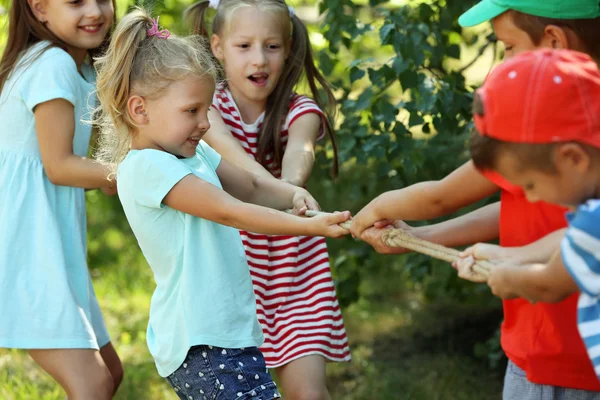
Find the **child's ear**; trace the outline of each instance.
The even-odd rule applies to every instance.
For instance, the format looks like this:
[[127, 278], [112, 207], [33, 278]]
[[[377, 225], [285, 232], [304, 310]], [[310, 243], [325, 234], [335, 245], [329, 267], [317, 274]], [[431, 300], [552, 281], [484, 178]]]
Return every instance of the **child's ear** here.
[[587, 172], [591, 165], [591, 159], [589, 154], [585, 149], [585, 148], [578, 143], [565, 143], [557, 146], [555, 153], [555, 162], [558, 168], [562, 166], [572, 171], [576, 170], [581, 173]]
[[45, 17], [46, 12], [43, 1], [41, 0], [27, 0], [30, 8], [36, 19], [42, 23], [46, 23], [46, 15]]
[[146, 103], [143, 97], [137, 95], [133, 95], [128, 99], [127, 106], [127, 110], [130, 117], [136, 125], [143, 125], [149, 123], [149, 118], [146, 109]]
[[540, 43], [541, 47], [551, 48], [556, 49], [572, 49], [574, 44], [569, 42], [569, 36], [565, 28], [555, 25], [547, 25], [544, 30], [544, 35]]
[[214, 55], [219, 61], [223, 62], [224, 54], [222, 44], [222, 42], [219, 36], [215, 34], [212, 34], [210, 41], [211, 47], [211, 49]]

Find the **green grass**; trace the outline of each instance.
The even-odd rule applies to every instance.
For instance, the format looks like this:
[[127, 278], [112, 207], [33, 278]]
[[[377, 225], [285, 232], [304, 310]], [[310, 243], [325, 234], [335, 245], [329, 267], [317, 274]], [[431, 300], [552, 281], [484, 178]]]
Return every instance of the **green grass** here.
[[[328, 382], [333, 399], [358, 400], [392, 399], [437, 400], [448, 399], [459, 400], [500, 399], [502, 373], [489, 370], [483, 362], [472, 355], [475, 342], [486, 340], [497, 325], [500, 312], [496, 309], [459, 306], [449, 301], [428, 305], [423, 303], [418, 294], [404, 290], [401, 284], [392, 285], [388, 282], [401, 282], [400, 276], [375, 276], [367, 285], [381, 288], [382, 292], [375, 296], [368, 295], [343, 311], [352, 349], [353, 362], [342, 364], [331, 364], [328, 369]], [[116, 399], [176, 400], [167, 382], [159, 377], [145, 344], [145, 334], [149, 302], [152, 289], [150, 271], [143, 261], [126, 267], [94, 271], [94, 282], [114, 344], [124, 364], [125, 377]], [[0, 354], [0, 398], [7, 400], [64, 400], [65, 394], [23, 351], [1, 349]]]
[[[497, 321], [497, 310], [490, 310], [448, 305], [436, 305], [426, 306], [414, 299], [398, 299], [399, 303], [383, 303], [375, 304], [362, 301], [350, 307], [346, 315], [347, 326], [352, 342], [353, 362], [345, 365], [332, 365], [327, 372], [334, 399], [362, 400], [375, 399], [439, 400], [446, 399], [466, 400], [477, 399], [501, 399], [501, 373], [488, 370], [486, 366], [472, 356], [473, 343], [488, 334], [473, 328], [489, 321]], [[471, 320], [471, 324], [465, 322]]]

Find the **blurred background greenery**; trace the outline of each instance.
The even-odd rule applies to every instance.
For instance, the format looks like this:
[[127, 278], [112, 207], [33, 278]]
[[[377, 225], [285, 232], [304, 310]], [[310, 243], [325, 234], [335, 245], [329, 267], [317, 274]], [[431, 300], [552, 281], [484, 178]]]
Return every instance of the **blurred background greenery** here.
[[[466, 141], [472, 127], [470, 109], [473, 88], [479, 84], [500, 55], [488, 24], [465, 31], [458, 26], [456, 18], [476, 0], [361, 0], [287, 0], [310, 27], [311, 40], [320, 68], [334, 85], [339, 103], [337, 138], [342, 164], [340, 177], [333, 181], [329, 176], [332, 152], [329, 143], [319, 149], [317, 166], [307, 186], [325, 210], [349, 210], [356, 212], [377, 194], [425, 180], [439, 179], [467, 160]], [[328, 380], [333, 399], [465, 399], [499, 399], [505, 359], [498, 345], [498, 330], [502, 315], [499, 301], [491, 296], [487, 287], [458, 280], [450, 265], [418, 255], [380, 256], [367, 245], [348, 238], [328, 242], [333, 272], [350, 340], [353, 362], [328, 367]], [[90, 268], [112, 339], [125, 365], [125, 377], [117, 399], [176, 399], [169, 386], [158, 375], [144, 342], [150, 297], [154, 287], [152, 275], [127, 224], [117, 198], [107, 198], [97, 191], [88, 193], [88, 236]], [[21, 351], [0, 349], [0, 399], [65, 399], [61, 389]], [[177, 33], [186, 33], [180, 16], [192, 0], [158, 0], [152, 3], [129, 0], [117, 0], [119, 18], [133, 5], [144, 5], [161, 17], [161, 24]], [[7, 10], [12, 0], [0, 0], [0, 44], [6, 40]]]

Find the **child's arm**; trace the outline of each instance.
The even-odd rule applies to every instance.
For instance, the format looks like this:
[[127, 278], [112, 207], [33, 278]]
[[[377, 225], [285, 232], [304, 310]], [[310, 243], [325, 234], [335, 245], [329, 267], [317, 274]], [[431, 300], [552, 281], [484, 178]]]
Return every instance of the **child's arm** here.
[[499, 238], [499, 225], [500, 203], [496, 202], [461, 216], [442, 222], [430, 225], [415, 228], [417, 237], [448, 247], [455, 247], [469, 245], [479, 241], [487, 241]]
[[311, 196], [307, 190], [276, 179], [259, 177], [227, 161], [222, 159], [217, 169], [217, 173], [222, 184], [224, 190], [235, 198], [244, 202], [263, 206], [274, 209], [281, 210], [293, 207], [299, 211], [303, 209], [319, 210], [320, 208], [315, 199]]
[[553, 256], [548, 265], [535, 265], [523, 268], [512, 268], [516, 274], [502, 267], [492, 269], [489, 283], [496, 294], [504, 295], [507, 291], [505, 287], [517, 294], [533, 300], [548, 302], [555, 302], [561, 300], [571, 293], [580, 290], [590, 296], [595, 297], [600, 296], [600, 281], [598, 273], [600, 269], [600, 204], [600, 200], [591, 200], [579, 206], [575, 214], [570, 217], [569, 226], [560, 245], [560, 251]]
[[[304, 218], [268, 208], [240, 201], [223, 190], [191, 174], [178, 181], [163, 199], [163, 203], [175, 209], [195, 216], [239, 229], [266, 234], [321, 236], [338, 237], [348, 233], [338, 225], [351, 217], [349, 212], [334, 214], [324, 214], [311, 218]], [[240, 184], [246, 187], [242, 191], [251, 191], [243, 181], [247, 180], [258, 181], [262, 178], [255, 177], [249, 180], [249, 173], [222, 160], [217, 171], [224, 187], [230, 188]], [[282, 187], [275, 187], [271, 194], [275, 203], [280, 202], [281, 208], [291, 207], [295, 193], [300, 193], [303, 189], [281, 182]], [[257, 183], [253, 183], [255, 189], [260, 191], [266, 189]]]
[[321, 115], [314, 113], [308, 113], [297, 118], [288, 130], [288, 140], [282, 162], [282, 180], [297, 186], [304, 186], [309, 177], [312, 170], [315, 158], [315, 144], [318, 138], [321, 121]]
[[381, 240], [381, 236], [385, 228], [395, 228], [402, 229], [412, 236], [449, 247], [454, 247], [468, 245], [480, 240], [492, 240], [497, 238], [499, 234], [499, 227], [498, 220], [500, 207], [499, 203], [494, 203], [454, 219], [431, 225], [416, 227], [412, 227], [402, 221], [398, 220], [389, 225], [384, 221], [377, 222], [374, 227], [369, 228], [363, 232], [361, 239], [371, 245], [380, 254], [402, 254], [410, 251], [403, 248], [385, 246]]
[[476, 259], [488, 260], [495, 264], [514, 265], [521, 265], [535, 263], [545, 263], [549, 261], [554, 254], [555, 249], [559, 247], [567, 229], [563, 228], [551, 233], [533, 243], [524, 246], [516, 247], [504, 247], [496, 245], [484, 243], [479, 243], [467, 249], [460, 254], [462, 258], [472, 257]]
[[251, 172], [255, 175], [267, 178], [273, 178], [270, 172], [265, 169], [262, 165], [251, 158], [246, 152], [238, 140], [232, 135], [217, 109], [215, 107], [211, 107], [208, 113], [209, 120], [211, 125], [210, 129], [203, 135], [203, 140], [207, 143], [225, 159], [241, 168]]
[[114, 187], [114, 182], [108, 179], [110, 171], [106, 166], [84, 157], [73, 155], [73, 141], [75, 130], [75, 117], [73, 105], [64, 99], [55, 99], [37, 105], [34, 110], [36, 129], [41, 156], [45, 172], [51, 182], [57, 185], [77, 187], [90, 189]]
[[490, 271], [490, 275], [488, 279], [488, 284], [495, 295], [506, 299], [518, 297], [522, 297], [534, 302], [545, 302], [552, 303], [561, 301], [571, 294], [579, 290], [576, 283], [571, 276], [564, 265], [559, 251], [557, 251], [548, 264], [536, 264], [525, 266], [496, 266]]
[[478, 172], [471, 161], [469, 161], [442, 180], [438, 181], [421, 182], [403, 189], [387, 192], [377, 197], [366, 206], [354, 217], [351, 229], [352, 235], [359, 238], [364, 230], [381, 220], [423, 220], [441, 217], [484, 198], [498, 191], [498, 187]]

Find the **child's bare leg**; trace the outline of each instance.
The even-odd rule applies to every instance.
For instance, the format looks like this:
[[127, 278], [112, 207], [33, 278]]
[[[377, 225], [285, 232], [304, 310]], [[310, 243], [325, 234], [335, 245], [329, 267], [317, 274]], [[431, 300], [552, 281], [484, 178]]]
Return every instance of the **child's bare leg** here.
[[276, 373], [279, 378], [282, 394], [286, 400], [332, 400], [326, 386], [326, 362], [325, 358], [319, 355], [309, 355], [295, 360], [283, 366], [276, 369]]
[[110, 342], [100, 349], [100, 354], [112, 377], [113, 383], [113, 394], [116, 392], [122, 381], [124, 372], [121, 361], [118, 356], [114, 348]]
[[69, 400], [111, 400], [114, 390], [114, 385], [112, 376], [99, 351], [90, 349], [46, 349], [42, 350], [28, 350], [30, 356], [63, 387], [67, 394]]

